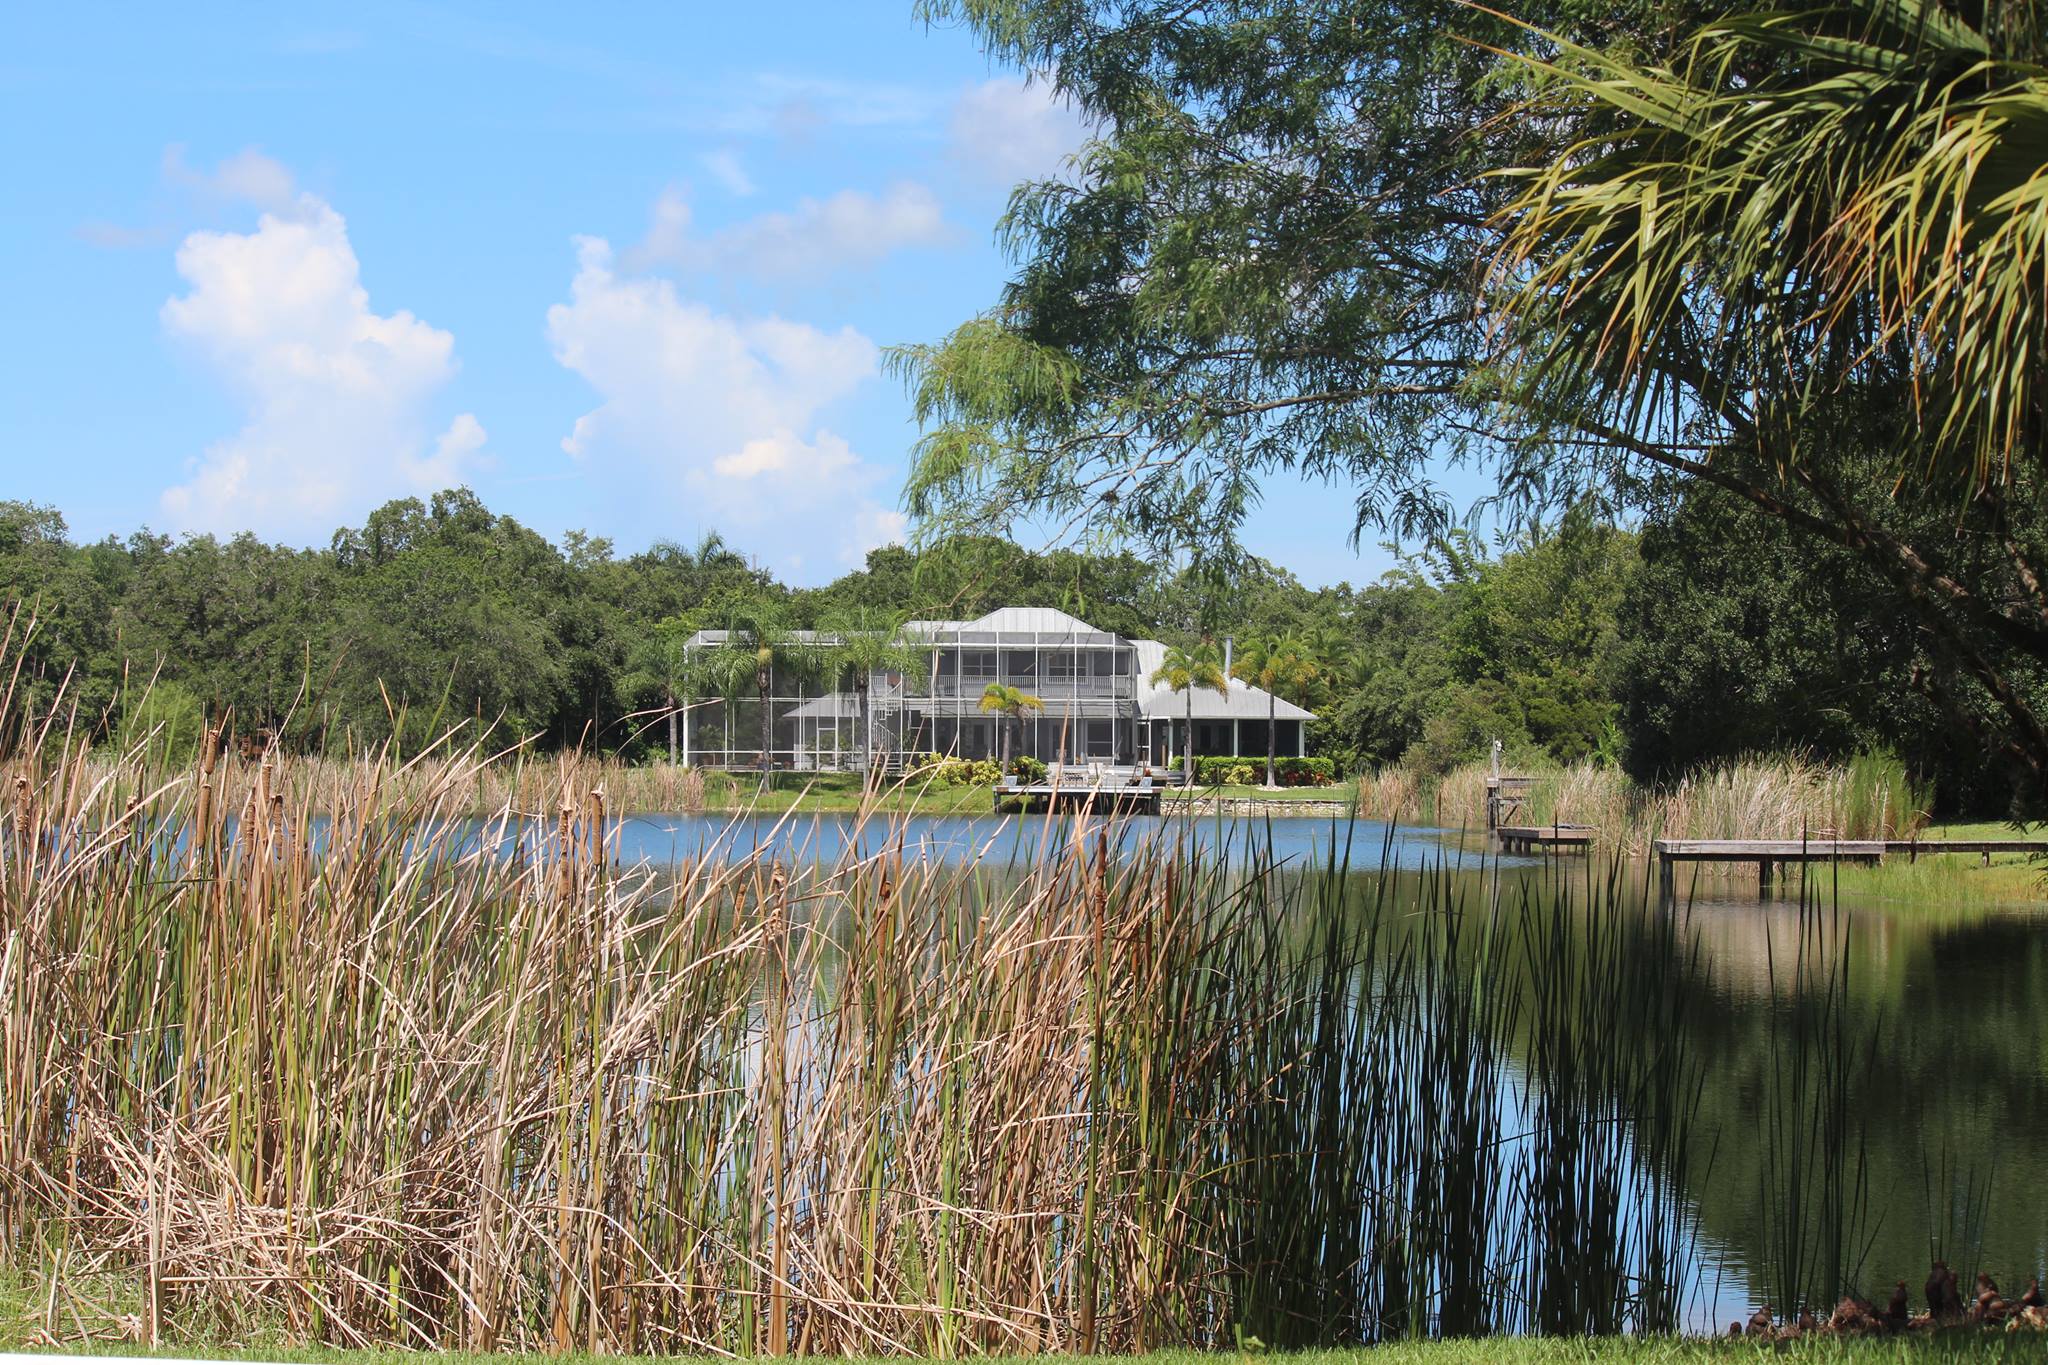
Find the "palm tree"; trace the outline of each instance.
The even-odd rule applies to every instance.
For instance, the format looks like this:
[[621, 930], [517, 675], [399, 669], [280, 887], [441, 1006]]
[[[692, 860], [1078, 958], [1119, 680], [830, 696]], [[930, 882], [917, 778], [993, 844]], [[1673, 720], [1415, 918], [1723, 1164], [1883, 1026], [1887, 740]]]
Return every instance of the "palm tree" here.
[[856, 697], [863, 771], [873, 778], [875, 741], [870, 728], [871, 686], [875, 673], [908, 672], [924, 665], [928, 651], [904, 631], [910, 614], [859, 606], [841, 611], [826, 619], [823, 629], [830, 639], [830, 661], [834, 671], [849, 674]]
[[1017, 687], [999, 682], [990, 682], [980, 699], [979, 708], [984, 714], [1000, 714], [1010, 721], [1004, 728], [1001, 764], [1003, 772], [1008, 772], [1011, 759], [1011, 728], [1019, 725], [1026, 712], [1042, 712], [1045, 706], [1042, 699]]
[[729, 765], [733, 743], [732, 716], [739, 700], [753, 688], [753, 662], [743, 653], [721, 646], [693, 651], [685, 667], [686, 686], [692, 694], [707, 694], [720, 699], [724, 736], [723, 750]]
[[771, 599], [761, 599], [734, 612], [722, 650], [729, 658], [728, 666], [743, 673], [750, 667], [760, 703], [761, 729], [760, 758], [764, 788], [771, 782], [773, 745], [772, 686], [778, 670], [787, 678], [807, 678], [817, 675], [824, 654], [811, 634], [792, 627], [785, 606]]
[[1232, 671], [1235, 677], [1267, 692], [1269, 704], [1265, 785], [1269, 788], [1276, 786], [1276, 729], [1277, 692], [1284, 687], [1299, 686], [1306, 675], [1312, 675], [1316, 669], [1300, 642], [1291, 635], [1248, 641], [1235, 658]]
[[[1945, 690], [1945, 707], [2027, 771], [2037, 796], [2048, 772], [2048, 732], [2014, 664], [2048, 662], [2039, 549], [2006, 531], [2009, 507], [2035, 513], [2048, 445], [2040, 404], [2048, 379], [2048, 212], [2048, 76], [2039, 14], [2019, 5], [1961, 5], [1948, 0], [1843, 0], [1830, 5], [1749, 7], [1695, 27], [1669, 64], [1557, 44], [1533, 117], [1578, 139], [1556, 156], [1513, 172], [1521, 187], [1495, 218], [1504, 231], [1488, 298], [1514, 402], [1536, 423], [1572, 429], [1598, 450], [1728, 491], [1797, 531], [1842, 546], [1889, 582], [1935, 654], [1996, 699], [1994, 711]], [[1947, 530], [1913, 530], [1917, 502]], [[1977, 538], [2004, 548], [2008, 569], [1974, 548]]]
[[1329, 684], [1343, 673], [1346, 661], [1354, 649], [1353, 635], [1350, 630], [1334, 622], [1324, 621], [1311, 626], [1304, 634], [1294, 636], [1305, 666], [1290, 682], [1294, 700], [1306, 709], [1315, 709], [1315, 701], [1327, 695]]
[[1227, 695], [1228, 682], [1221, 665], [1220, 655], [1213, 644], [1204, 640], [1187, 649], [1172, 645], [1165, 650], [1161, 664], [1150, 676], [1150, 684], [1167, 686], [1170, 690], [1184, 694], [1185, 706], [1183, 764], [1190, 786], [1196, 781], [1196, 760], [1194, 752], [1192, 721], [1192, 691], [1199, 686]]
[[621, 687], [642, 696], [649, 690], [659, 690], [666, 714], [668, 757], [671, 766], [678, 762], [678, 720], [681, 698], [689, 673], [689, 651], [687, 642], [693, 631], [689, 621], [679, 617], [667, 617], [655, 624], [647, 635], [635, 643], [629, 654], [630, 669], [621, 680]]
[[[1629, 422], [1680, 402], [1672, 386], [1688, 385], [1702, 414], [1782, 430], [1844, 392], [1910, 390], [1912, 419], [1895, 431], [1893, 457], [1905, 478], [1981, 490], [2044, 454], [2037, 404], [2048, 328], [2040, 277], [2048, 246], [2048, 157], [2041, 148], [2048, 96], [2038, 16], [1929, 0], [1847, 0], [1833, 5], [1740, 12], [1698, 26], [1671, 66], [1559, 44], [1546, 115], [1573, 120], [1584, 139], [1548, 164], [1519, 173], [1523, 191], [1498, 217], [1509, 232], [1497, 263], [1495, 300], [1534, 395], [1594, 394], [1599, 412]], [[1815, 452], [1779, 437], [1784, 460], [1807, 461]]]

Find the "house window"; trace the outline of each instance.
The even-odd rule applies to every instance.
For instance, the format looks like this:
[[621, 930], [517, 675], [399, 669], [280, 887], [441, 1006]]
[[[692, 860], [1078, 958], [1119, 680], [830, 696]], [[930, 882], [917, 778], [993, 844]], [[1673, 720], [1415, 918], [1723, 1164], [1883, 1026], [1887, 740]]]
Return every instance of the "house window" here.
[[994, 681], [998, 676], [996, 650], [963, 650], [960, 655], [960, 676], [964, 682], [983, 682]]
[[1008, 678], [1026, 682], [1034, 681], [1036, 677], [1036, 657], [1034, 653], [1026, 651], [1010, 651], [1005, 654], [1004, 665], [1005, 674]]
[[1062, 651], [1051, 655], [1047, 659], [1049, 677], [1057, 681], [1070, 682], [1085, 674], [1086, 661], [1084, 656], [1072, 651]]
[[1115, 722], [1103, 720], [1091, 720], [1086, 723], [1086, 755], [1091, 759], [1113, 759], [1115, 755]]

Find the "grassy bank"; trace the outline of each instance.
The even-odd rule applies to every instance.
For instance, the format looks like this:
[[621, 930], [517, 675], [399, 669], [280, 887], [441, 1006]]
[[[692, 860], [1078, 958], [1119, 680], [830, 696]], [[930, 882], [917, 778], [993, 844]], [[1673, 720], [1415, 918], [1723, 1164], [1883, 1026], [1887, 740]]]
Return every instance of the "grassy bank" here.
[[[1603, 1365], [1704, 1365], [1765, 1359], [1858, 1365], [1936, 1365], [2039, 1360], [2039, 1343], [1992, 1336], [1965, 1340], [1917, 1341], [1820, 1339], [1765, 1348], [1741, 1341], [1609, 1337], [1567, 1341], [1539, 1338], [1491, 1338], [1486, 1340], [1401, 1342], [1368, 1347], [1260, 1354], [1159, 1351], [1120, 1358], [1136, 1365], [1249, 1365], [1265, 1359], [1296, 1365]], [[312, 1349], [286, 1346], [157, 1352], [112, 1345], [95, 1347], [94, 1354], [289, 1362], [307, 1365], [420, 1365], [422, 1354], [389, 1349]], [[726, 1357], [661, 1357], [595, 1356], [574, 1352], [547, 1357], [564, 1365], [623, 1365], [627, 1362], [713, 1362]], [[506, 1355], [443, 1351], [430, 1357], [438, 1365], [505, 1365]], [[1075, 1365], [1074, 1356], [989, 1357], [1019, 1365]]]
[[[1374, 1346], [1273, 1352], [1162, 1350], [1119, 1358], [1133, 1365], [1252, 1365], [1265, 1359], [1292, 1365], [1716, 1365], [1765, 1359], [1813, 1362], [1818, 1365], [1972, 1365], [1978, 1362], [2038, 1361], [2042, 1350], [2038, 1338], [1997, 1333], [1957, 1333], [1935, 1338], [1855, 1339], [1824, 1337], [1762, 1346], [1747, 1340], [1659, 1336], [1574, 1338], [1508, 1337], [1456, 1340], [1403, 1340]], [[415, 1351], [294, 1345], [282, 1339], [219, 1343], [153, 1351], [133, 1343], [93, 1343], [92, 1354], [141, 1358], [195, 1358], [318, 1365], [419, 1365], [423, 1355]], [[716, 1362], [730, 1357], [594, 1355], [575, 1351], [547, 1357], [564, 1365], [671, 1365]], [[43, 1345], [31, 1335], [19, 1332], [4, 1298], [0, 1296], [0, 1351], [77, 1353]], [[506, 1354], [450, 1351], [433, 1354], [436, 1365], [504, 1365]], [[1077, 1356], [988, 1356], [1015, 1365], [1076, 1365]]]

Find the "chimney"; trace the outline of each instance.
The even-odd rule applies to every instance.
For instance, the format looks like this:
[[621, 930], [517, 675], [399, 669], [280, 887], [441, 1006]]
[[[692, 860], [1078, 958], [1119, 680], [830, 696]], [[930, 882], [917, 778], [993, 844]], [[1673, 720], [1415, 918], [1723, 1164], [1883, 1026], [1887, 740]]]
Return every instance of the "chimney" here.
[[1234, 658], [1234, 637], [1226, 636], [1224, 643], [1224, 651], [1223, 670], [1227, 684], [1228, 680], [1231, 676]]

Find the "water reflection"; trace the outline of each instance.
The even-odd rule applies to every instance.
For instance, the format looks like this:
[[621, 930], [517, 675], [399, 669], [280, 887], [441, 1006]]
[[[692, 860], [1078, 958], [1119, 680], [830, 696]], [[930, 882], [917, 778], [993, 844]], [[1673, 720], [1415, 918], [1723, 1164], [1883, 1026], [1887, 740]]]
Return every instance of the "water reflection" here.
[[[1696, 1044], [1709, 1060], [1700, 1125], [1720, 1137], [1717, 1155], [1693, 1199], [1725, 1276], [1746, 1286], [1769, 1279], [1772, 1220], [1783, 1217], [1789, 1195], [1773, 1181], [1759, 1133], [1772, 1121], [1772, 1088], [1792, 1066], [1785, 1041], [1801, 1002], [1810, 1005], [1829, 979], [1842, 983], [1834, 1004], [1855, 1054], [1843, 1068], [1841, 1105], [1855, 1150], [1843, 1154], [1863, 1189], [1847, 1252], [1851, 1279], [1878, 1303], [1898, 1278], [1917, 1288], [1933, 1255], [2021, 1284], [2048, 1264], [2048, 1062], [2042, 1034], [2048, 1015], [2048, 920], [2025, 908], [1984, 910], [1963, 921], [1939, 921], [1905, 911], [1715, 898], [1678, 912], [1699, 937], [1713, 971], [1715, 1008], [1698, 1015]], [[1803, 940], [1810, 973], [1801, 981], [1791, 980]]]
[[[1165, 818], [1128, 820], [1113, 835], [1127, 847], [1164, 836], [1303, 879], [1344, 864], [1337, 899], [1352, 916], [1411, 916], [1442, 904], [1445, 878], [1476, 926], [1520, 895], [1551, 899], [1568, 883], [1573, 910], [1544, 921], [1572, 938], [1562, 951], [1474, 959], [1463, 979], [1488, 990], [1488, 971], [1528, 974], [1533, 964], [1598, 963], [1603, 971], [1561, 972], [1532, 996], [1563, 1012], [1594, 1008], [1625, 979], [1667, 982], [1699, 999], [1669, 1015], [1670, 1043], [1697, 1075], [1685, 1162], [1623, 1144], [1619, 1151], [1667, 1179], [1648, 1195], [1633, 1171], [1573, 1162], [1571, 1123], [1545, 1121], [1546, 1074], [1609, 1084], [1580, 1060], [1545, 1054], [1557, 1035], [1539, 1011], [1485, 1014], [1507, 1068], [1487, 1078], [1488, 1112], [1464, 1117], [1512, 1165], [1532, 1142], [1552, 1146], [1520, 1167], [1541, 1177], [1514, 1199], [1545, 1217], [1607, 1216], [1580, 1204], [1650, 1199], [1660, 1224], [1689, 1239], [1682, 1318], [1705, 1330], [1742, 1317], [1767, 1295], [1789, 1312], [1787, 1281], [1825, 1308], [1832, 1274], [1879, 1303], [1895, 1279], [1917, 1287], [1937, 1253], [1970, 1276], [1980, 1265], [2013, 1288], [2048, 1269], [2048, 919], [2024, 906], [1949, 914], [1730, 894], [1739, 880], [1701, 880], [1678, 906], [1661, 910], [1639, 870], [1597, 860], [1496, 859], [1455, 831], [1323, 819]], [[831, 862], [888, 849], [908, 860], [974, 864], [998, 877], [1024, 868], [1074, 837], [1072, 821], [990, 817], [901, 817], [857, 826], [852, 816], [635, 815], [610, 825], [607, 848], [618, 864], [653, 867], [766, 852], [782, 860]], [[1589, 1283], [1615, 1270], [1591, 1244], [1526, 1278], [1555, 1300], [1527, 1304], [1522, 1326], [1569, 1320]], [[531, 819], [436, 830], [430, 843], [509, 858], [549, 856], [552, 825]], [[1632, 1126], [1647, 1112], [1643, 1095], [1570, 1095], [1569, 1113]], [[1460, 1232], [1490, 1262], [1510, 1251], [1498, 1226]], [[1435, 1042], [1447, 1032], [1427, 1015], [1393, 1022]], [[1288, 1229], [1247, 1227], [1244, 1236], [1284, 1238]], [[1476, 929], [1459, 951], [1488, 952]], [[1612, 937], [1620, 925], [1671, 930]], [[1615, 1298], [1612, 1288], [1592, 1283], [1593, 1298]], [[1290, 1122], [1280, 1106], [1261, 1122]], [[1448, 1306], [1477, 1322], [1480, 1308]], [[307, 831], [317, 852], [327, 832]]]
[[[1466, 905], [1489, 906], [1527, 880], [1568, 879], [1584, 911], [1570, 920], [1588, 958], [1591, 937], [1614, 918], [1670, 915], [1708, 1005], [1684, 1014], [1679, 1045], [1700, 1064], [1692, 1162], [1666, 1200], [1695, 1243], [1683, 1316], [1706, 1331], [1747, 1313], [1790, 1274], [1816, 1300], [1830, 1292], [1816, 1244], [1834, 1236], [1847, 1285], [1880, 1302], [1895, 1279], [1918, 1287], [1934, 1254], [2016, 1285], [2048, 1269], [2048, 1054], [2048, 920], [2038, 908], [1976, 909], [1963, 918], [1842, 903], [1820, 904], [1819, 878], [1805, 902], [1731, 893], [1740, 881], [1703, 879], [1678, 906], [1660, 911], [1640, 870], [1593, 862], [1494, 857], [1457, 832], [1316, 819], [1165, 819], [1128, 821], [1119, 836], [1127, 841], [1177, 833], [1224, 854], [1269, 854], [1299, 872], [1347, 859], [1352, 866], [1458, 878]], [[648, 816], [620, 822], [616, 853], [626, 863], [745, 855], [758, 850], [825, 862], [895, 842], [906, 857], [1021, 867], [1066, 838], [1071, 825], [1035, 819], [913, 817], [856, 832], [851, 817]], [[1531, 1133], [1533, 1100], [1526, 1074], [1501, 1092], [1497, 1131]], [[1353, 875], [1359, 914], [1385, 908], [1387, 891], [1377, 874]], [[1645, 952], [1669, 953], [1674, 940], [1645, 933], [1634, 940]], [[1843, 1053], [1824, 1066], [1811, 1055], [1831, 1045]], [[1672, 963], [1643, 961], [1635, 969], [1669, 974]], [[1609, 984], [1584, 980], [1573, 989], [1598, 992]]]

